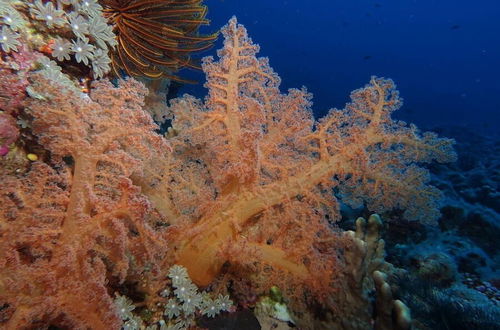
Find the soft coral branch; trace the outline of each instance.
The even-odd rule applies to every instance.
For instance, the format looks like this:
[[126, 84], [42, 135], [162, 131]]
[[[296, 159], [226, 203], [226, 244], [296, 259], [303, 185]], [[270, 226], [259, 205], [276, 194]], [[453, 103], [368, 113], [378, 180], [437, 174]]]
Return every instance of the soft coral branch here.
[[428, 185], [429, 175], [420, 163], [453, 160], [452, 141], [429, 133], [421, 134], [415, 126], [391, 120], [391, 114], [400, 107], [401, 101], [392, 81], [373, 77], [366, 86], [352, 93], [351, 102], [342, 110], [332, 109], [323, 119], [315, 120], [311, 110], [311, 95], [304, 89], [292, 89], [283, 95], [279, 89], [280, 80], [270, 67], [267, 59], [257, 58], [258, 46], [252, 43], [244, 28], [233, 18], [223, 30], [225, 41], [217, 62], [209, 57], [204, 63], [209, 94], [204, 102], [189, 96], [173, 100], [169, 110], [172, 123], [167, 140], [153, 132], [156, 128], [148, 114], [142, 110], [145, 87], [133, 80], [121, 81], [119, 88], [106, 81], [96, 82], [88, 95], [47, 80], [41, 73], [30, 74], [31, 100], [26, 104], [38, 142], [50, 152], [50, 164], [35, 163], [27, 175], [8, 178], [0, 197], [0, 303], [5, 306], [0, 319], [10, 328], [48, 326], [94, 328], [113, 328], [121, 325], [111, 301], [111, 291], [128, 284], [145, 294], [143, 304], [153, 311], [162, 297], [162, 269], [173, 262], [186, 266], [192, 279], [199, 285], [210, 285], [224, 271], [221, 281], [231, 281], [234, 294], [250, 296], [264, 293], [271, 285], [278, 285], [295, 302], [321, 304], [334, 309], [331, 298], [341, 286], [343, 256], [347, 256], [351, 242], [331, 227], [338, 218], [340, 202], [356, 205], [366, 204], [370, 210], [403, 209], [407, 218], [432, 222], [438, 214], [436, 201], [440, 192]]
[[[171, 140], [177, 157], [188, 157], [207, 168], [206, 182], [213, 185], [216, 194], [208, 196], [207, 206], [199, 219], [178, 223], [179, 233], [174, 239], [178, 250], [177, 261], [186, 266], [192, 278], [199, 284], [207, 285], [220, 273], [222, 266], [229, 261], [233, 266], [254, 263], [265, 264], [277, 274], [286, 273], [315, 289], [319, 296], [331, 280], [331, 271], [336, 268], [335, 243], [340, 241], [330, 229], [327, 219], [337, 219], [339, 198], [348, 203], [366, 203], [370, 209], [380, 211], [396, 208], [405, 209], [408, 218], [432, 222], [437, 215], [435, 199], [439, 197], [437, 190], [427, 185], [428, 172], [416, 165], [423, 162], [453, 160], [452, 141], [427, 133], [421, 136], [415, 127], [391, 120], [391, 113], [400, 107], [401, 101], [392, 81], [374, 77], [367, 86], [352, 93], [352, 102], [343, 110], [332, 109], [327, 116], [316, 122], [310, 109], [310, 95], [304, 90], [291, 90], [284, 95], [279, 92], [279, 78], [268, 65], [267, 59], [256, 59], [258, 47], [251, 42], [242, 26], [232, 19], [222, 31], [225, 38], [224, 47], [218, 54], [221, 60], [206, 59], [203, 67], [207, 75], [208, 96], [204, 104], [188, 96], [174, 101], [171, 110], [174, 115], [173, 125], [178, 135]], [[197, 176], [185, 166], [182, 177], [191, 178]], [[334, 198], [332, 188], [341, 192]], [[320, 272], [314, 267], [324, 265]], [[179, 181], [173, 176], [169, 180]]]
[[[131, 174], [141, 176], [145, 161], [167, 149], [161, 137], [153, 132], [156, 128], [148, 114], [141, 107], [146, 88], [134, 80], [122, 81], [118, 88], [106, 81], [96, 82], [89, 97], [45, 79], [43, 75], [36, 73], [31, 76], [33, 88], [42, 98], [30, 100], [27, 111], [33, 116], [33, 130], [42, 145], [50, 151], [60, 173], [43, 164], [36, 164], [26, 178], [12, 179], [0, 196], [2, 233], [1, 252], [8, 262], [4, 265], [0, 278], [4, 281], [16, 281], [16, 285], [3, 287], [0, 296], [2, 303], [10, 305], [11, 314], [6, 326], [13, 328], [37, 326], [31, 322], [36, 319], [42, 325], [103, 329], [120, 327], [120, 323], [106, 285], [108, 281], [119, 284], [142, 276], [142, 282], [158, 277], [166, 246], [163, 235], [155, 230], [145, 220], [152, 216], [150, 205], [130, 179]], [[155, 265], [144, 275], [145, 264]]]

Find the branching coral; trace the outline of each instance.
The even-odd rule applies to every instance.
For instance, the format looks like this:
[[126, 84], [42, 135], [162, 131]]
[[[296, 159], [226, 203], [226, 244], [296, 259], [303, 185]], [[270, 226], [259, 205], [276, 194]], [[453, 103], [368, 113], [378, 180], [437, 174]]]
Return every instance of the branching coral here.
[[[311, 96], [303, 89], [280, 94], [279, 79], [265, 59], [255, 57], [259, 48], [248, 37], [245, 28], [232, 19], [223, 30], [225, 41], [217, 62], [209, 57], [203, 63], [209, 94], [204, 103], [188, 95], [173, 101], [169, 110], [172, 123], [167, 139], [157, 135], [151, 117], [142, 109], [146, 88], [135, 80], [121, 81], [118, 88], [106, 80], [95, 82], [89, 94], [82, 93], [51, 59], [36, 54], [36, 72], [25, 68], [24, 82], [30, 83], [19, 102], [1, 102], [1, 106], [20, 107], [32, 118], [30, 130], [50, 155], [42, 162], [35, 162], [27, 174], [1, 176], [3, 184], [0, 202], [0, 322], [8, 328], [30, 327], [117, 328], [133, 306], [122, 298], [123, 311], [117, 311], [111, 296], [129, 291], [149, 316], [149, 325], [163, 317], [157, 307], [169, 301], [165, 292], [165, 271], [173, 264], [183, 265], [196, 285], [216, 287], [218, 292], [227, 290], [241, 302], [249, 302], [275, 285], [281, 289], [289, 308], [299, 316], [312, 306], [334, 316], [351, 301], [366, 303], [365, 284], [373, 285], [369, 273], [380, 268], [383, 243], [369, 229], [365, 239], [342, 234], [332, 226], [339, 217], [339, 201], [354, 205], [365, 204], [373, 211], [401, 208], [409, 220], [435, 221], [438, 191], [428, 184], [428, 175], [421, 163], [453, 161], [452, 141], [393, 120], [389, 117], [402, 103], [392, 81], [373, 77], [365, 87], [351, 93], [351, 102], [342, 110], [332, 109], [327, 116], [316, 122], [310, 108]], [[183, 312], [191, 314], [199, 298], [190, 284], [175, 287], [176, 299], [189, 303]], [[138, 0], [127, 9], [144, 10], [153, 18], [155, 8]], [[377, 281], [386, 302], [393, 303], [382, 274]], [[99, 34], [101, 22], [89, 22], [88, 33]], [[100, 9], [96, 1], [87, 1], [86, 12]], [[183, 26], [198, 27], [199, 19], [194, 22], [177, 22]], [[161, 19], [178, 12], [157, 11]], [[171, 305], [170, 316], [179, 314], [178, 305]], [[171, 272], [172, 283], [184, 274]], [[211, 316], [213, 310], [207, 304], [202, 311]], [[198, 19], [205, 14], [187, 11]], [[82, 25], [81, 20], [73, 17], [73, 24]], [[350, 319], [358, 317], [356, 305]], [[198, 0], [187, 2], [197, 8]], [[62, 49], [59, 58], [67, 58]]]
[[33, 117], [33, 130], [44, 147], [51, 151], [54, 162], [58, 163], [54, 170], [44, 163], [36, 163], [27, 176], [4, 178], [0, 199], [1, 261], [0, 280], [0, 300], [3, 307], [2, 318], [10, 328], [45, 326], [52, 325], [76, 328], [113, 328], [121, 325], [106, 287], [107, 282], [120, 284], [129, 279], [141, 280], [146, 284], [148, 278], [157, 276], [166, 244], [161, 235], [155, 232], [148, 221], [150, 209], [149, 203], [132, 184], [128, 178], [133, 173], [140, 175], [144, 161], [165, 146], [160, 137], [153, 132], [155, 128], [148, 114], [140, 108], [145, 89], [141, 84], [132, 80], [123, 82], [118, 89], [104, 81], [96, 84], [89, 98], [53, 83], [48, 83], [41, 73], [32, 75], [33, 87], [43, 99], [32, 100], [27, 108]]
[[[173, 238], [177, 251], [177, 262], [185, 266], [196, 283], [207, 286], [219, 275], [223, 266], [240, 284], [250, 277], [254, 292], [263, 292], [269, 285], [282, 283], [288, 290], [287, 294], [302, 300], [304, 292], [312, 292], [318, 301], [326, 301], [327, 296], [333, 294], [335, 277], [339, 267], [337, 248], [344, 243], [330, 228], [329, 222], [338, 219], [338, 199], [351, 204], [365, 202], [370, 209], [377, 211], [399, 208], [406, 210], [406, 216], [413, 220], [434, 221], [437, 215], [435, 198], [439, 197], [438, 190], [427, 185], [428, 173], [416, 164], [437, 160], [441, 162], [453, 160], [452, 140], [438, 138], [432, 133], [419, 134], [416, 128], [391, 119], [389, 115], [402, 104], [392, 81], [374, 77], [367, 86], [352, 93], [352, 102], [343, 110], [334, 110], [316, 123], [310, 109], [310, 95], [304, 90], [290, 90], [288, 94], [279, 94], [279, 77], [269, 67], [267, 59], [256, 59], [258, 47], [251, 42], [244, 28], [233, 19], [222, 31], [225, 37], [224, 48], [218, 52], [220, 60], [206, 59], [203, 68], [207, 75], [208, 99], [203, 103], [188, 95], [174, 101], [172, 107], [174, 136], [170, 141], [174, 149], [173, 158], [160, 166], [157, 174], [152, 173], [147, 182], [141, 182], [145, 192], [165, 216], [174, 218], [178, 234]], [[181, 197], [171, 190], [183, 192]], [[194, 197], [186, 202], [186, 195]]]

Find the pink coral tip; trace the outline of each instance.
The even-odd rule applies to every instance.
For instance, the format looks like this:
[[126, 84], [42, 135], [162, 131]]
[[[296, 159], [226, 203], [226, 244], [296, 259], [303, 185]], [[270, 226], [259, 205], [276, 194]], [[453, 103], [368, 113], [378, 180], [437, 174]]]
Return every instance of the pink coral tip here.
[[5, 146], [1, 146], [0, 149], [0, 156], [4, 156], [8, 154], [9, 150], [8, 146], [4, 145]]

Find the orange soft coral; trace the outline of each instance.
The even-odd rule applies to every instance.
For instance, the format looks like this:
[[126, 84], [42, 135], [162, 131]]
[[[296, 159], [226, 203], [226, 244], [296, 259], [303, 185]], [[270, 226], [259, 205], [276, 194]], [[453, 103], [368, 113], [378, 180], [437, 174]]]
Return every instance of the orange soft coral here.
[[[0, 197], [0, 227], [2, 239], [0, 243], [0, 302], [3, 306], [2, 317], [6, 327], [11, 329], [42, 327], [51, 325], [59, 327], [105, 329], [118, 328], [121, 323], [117, 315], [107, 286], [120, 284], [127, 280], [141, 278], [143, 282], [158, 275], [166, 243], [145, 219], [151, 209], [149, 203], [132, 184], [129, 178], [132, 174], [140, 175], [145, 161], [164, 146], [162, 139], [154, 133], [155, 126], [148, 114], [141, 109], [142, 100], [146, 90], [141, 84], [133, 80], [123, 81], [118, 89], [109, 82], [103, 81], [96, 83], [90, 97], [49, 82], [40, 75], [34, 73], [32, 86], [43, 98], [31, 101], [27, 110], [33, 117], [33, 131], [39, 138], [40, 143], [51, 152], [56, 170], [43, 163], [36, 163], [26, 176], [5, 178]], [[155, 265], [145, 271], [147, 265]]]
[[365, 203], [373, 211], [401, 208], [409, 219], [432, 222], [437, 217], [436, 202], [440, 192], [428, 185], [428, 173], [418, 164], [433, 161], [443, 162], [453, 160], [452, 141], [428, 133], [420, 134], [414, 126], [392, 121], [390, 114], [402, 104], [391, 80], [372, 78], [368, 85], [352, 93], [352, 102], [343, 110], [332, 109], [327, 116], [316, 122], [310, 108], [310, 95], [304, 90], [290, 89], [286, 95], [279, 92], [280, 79], [269, 66], [267, 59], [257, 58], [258, 46], [252, 43], [243, 27], [233, 18], [223, 30], [225, 39], [219, 62], [209, 57], [204, 63], [209, 94], [204, 103], [188, 95], [173, 101], [169, 113], [173, 119], [168, 141], [154, 133], [155, 125], [142, 107], [145, 87], [133, 80], [123, 81], [117, 89], [108, 81], [97, 82], [88, 96], [45, 79], [42, 72], [31, 75], [30, 98], [25, 111], [33, 117], [33, 132], [50, 154], [50, 163], [36, 163], [27, 175], [2, 178], [3, 188], [0, 199], [0, 322], [8, 328], [55, 326], [73, 328], [111, 329], [121, 325], [110, 298], [113, 291], [132, 289], [141, 305], [154, 312], [151, 321], [159, 317], [158, 304], [163, 302], [161, 275], [173, 262], [186, 266], [193, 281], [200, 285], [231, 283], [232, 292], [240, 299], [250, 299], [276, 284], [291, 301], [334, 309], [331, 296], [340, 292], [340, 279], [346, 266], [342, 257], [353, 243], [331, 227], [338, 218], [340, 201], [354, 205]]
[[[240, 282], [250, 278], [254, 286], [260, 281], [262, 285], [257, 291], [269, 285], [282, 283], [293, 295], [311, 291], [321, 300], [333, 291], [340, 239], [331, 228], [329, 222], [338, 218], [339, 199], [352, 204], [366, 202], [371, 210], [380, 211], [393, 208], [405, 209], [407, 218], [432, 222], [437, 216], [435, 200], [440, 195], [436, 189], [427, 185], [428, 173], [416, 164], [436, 160], [441, 162], [453, 160], [452, 141], [438, 138], [430, 132], [420, 135], [415, 127], [393, 121], [389, 115], [402, 104], [391, 80], [372, 78], [369, 85], [352, 93], [352, 102], [343, 110], [332, 109], [327, 116], [316, 122], [310, 109], [310, 95], [304, 90], [290, 89], [287, 95], [279, 92], [279, 78], [268, 65], [267, 59], [254, 57], [259, 49], [248, 37], [245, 29], [233, 18], [222, 31], [225, 38], [224, 47], [218, 54], [221, 60], [206, 59], [203, 68], [207, 75], [208, 98], [203, 103], [188, 95], [172, 102], [173, 123], [171, 144], [174, 148], [173, 157], [157, 171], [164, 176], [150, 174], [156, 188], [147, 195], [160, 208], [166, 203], [170, 206], [163, 214], [176, 219], [170, 231], [177, 250], [177, 261], [186, 267], [194, 281], [202, 285], [210, 284], [220, 273], [223, 266]], [[172, 192], [172, 185], [192, 196], [188, 201]], [[142, 187], [152, 187], [145, 180]]]

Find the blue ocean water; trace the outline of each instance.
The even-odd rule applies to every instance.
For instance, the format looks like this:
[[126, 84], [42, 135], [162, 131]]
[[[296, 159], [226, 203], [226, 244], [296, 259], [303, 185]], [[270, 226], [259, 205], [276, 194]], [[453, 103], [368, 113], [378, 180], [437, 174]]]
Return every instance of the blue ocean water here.
[[[269, 57], [271, 65], [282, 78], [282, 89], [305, 86], [314, 94], [314, 111], [319, 117], [332, 107], [342, 108], [349, 99], [349, 92], [365, 85], [372, 75], [392, 78], [396, 83], [404, 100], [404, 107], [394, 115], [399, 118], [426, 128], [443, 125], [456, 125], [469, 127], [475, 131], [499, 134], [496, 123], [500, 118], [500, 36], [500, 2], [495, 0], [466, 1], [462, 0], [321, 0], [312, 2], [293, 0], [272, 1], [266, 0], [249, 1], [235, 0], [208, 0], [204, 2], [209, 8], [209, 17], [213, 23], [203, 31], [212, 31], [224, 25], [232, 15], [236, 15], [240, 23], [244, 24], [253, 40], [261, 46], [260, 55]], [[185, 87], [182, 91], [201, 96], [205, 94], [201, 85]], [[197, 71], [186, 74], [203, 82], [204, 76]], [[212, 55], [220, 46], [220, 41], [215, 47], [202, 55]]]

